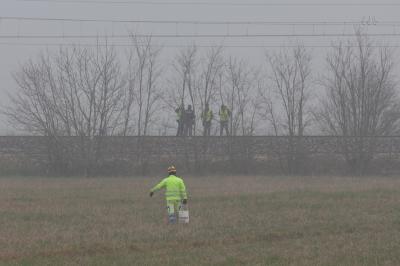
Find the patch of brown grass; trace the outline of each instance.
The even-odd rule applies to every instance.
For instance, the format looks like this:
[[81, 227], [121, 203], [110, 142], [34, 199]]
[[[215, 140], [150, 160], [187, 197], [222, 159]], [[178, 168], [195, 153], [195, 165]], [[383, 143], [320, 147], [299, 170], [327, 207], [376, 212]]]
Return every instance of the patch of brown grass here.
[[241, 264], [258, 265], [400, 265], [400, 213], [400, 180], [392, 178], [292, 177], [233, 177], [206, 177], [185, 179], [190, 197], [191, 221], [190, 225], [166, 226], [164, 196], [159, 192], [153, 200], [148, 197], [148, 189], [159, 180], [152, 178], [102, 178], [96, 179], [0, 178], [0, 261], [7, 264], [17, 264], [23, 262], [39, 265], [65, 264], [70, 265], [208, 265], [212, 264], [229, 265]]

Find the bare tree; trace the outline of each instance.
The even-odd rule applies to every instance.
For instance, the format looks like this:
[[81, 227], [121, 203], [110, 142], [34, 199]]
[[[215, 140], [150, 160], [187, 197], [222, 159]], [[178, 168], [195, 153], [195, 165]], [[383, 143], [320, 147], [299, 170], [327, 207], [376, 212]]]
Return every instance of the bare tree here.
[[95, 167], [96, 163], [100, 156], [101, 138], [97, 138], [97, 142], [93, 142], [92, 138], [112, 135], [117, 132], [120, 124], [122, 90], [124, 86], [119, 63], [114, 49], [108, 46], [104, 48], [98, 47], [94, 50], [83, 48], [60, 49], [58, 53], [41, 55], [36, 63], [30, 62], [24, 66], [14, 76], [18, 85], [16, 93], [11, 96], [11, 104], [5, 112], [13, 126], [38, 134], [48, 136], [49, 146], [52, 151], [50, 160], [59, 165], [62, 160], [66, 162], [74, 158], [62, 158], [62, 154], [70, 147], [63, 145], [62, 136], [76, 136], [80, 137], [81, 160], [88, 175]]
[[257, 95], [258, 73], [250, 68], [247, 62], [230, 56], [227, 66], [225, 75], [226, 82], [225, 86], [221, 86], [220, 93], [221, 102], [226, 103], [232, 114], [230, 121], [230, 131], [232, 135], [253, 135], [255, 128], [256, 117], [258, 106]]
[[[124, 112], [125, 122], [123, 134], [125, 135], [134, 127], [129, 124], [130, 121], [135, 121], [136, 129], [135, 131], [138, 136], [144, 136], [149, 134], [149, 128], [155, 118], [155, 112], [159, 109], [157, 106], [161, 99], [161, 93], [157, 83], [160, 76], [161, 70], [158, 63], [158, 57], [161, 49], [155, 49], [150, 38], [139, 38], [132, 34], [131, 36], [132, 46], [128, 53], [128, 85], [125, 93], [127, 96], [124, 104], [125, 108]], [[135, 113], [136, 118], [132, 119]]]
[[[195, 88], [196, 87], [198, 70], [198, 51], [197, 47], [194, 45], [187, 48], [180, 50], [178, 54], [177, 54], [173, 63], [173, 70], [176, 74], [173, 82], [172, 83], [172, 87], [169, 92], [169, 109], [174, 111], [178, 109], [184, 113], [185, 105], [188, 101], [194, 108], [197, 104], [197, 100]], [[180, 122], [181, 131], [183, 131], [184, 123], [184, 117], [183, 113], [181, 113]]]
[[290, 50], [284, 49], [267, 57], [272, 74], [270, 78], [273, 85], [272, 90], [272, 94], [265, 93], [261, 94], [272, 98], [264, 98], [264, 104], [268, 113], [276, 134], [282, 133], [288, 136], [287, 162], [289, 173], [294, 173], [298, 168], [298, 164], [296, 167], [296, 163], [301, 157], [301, 141], [300, 137], [302, 137], [305, 129], [309, 121], [309, 115], [307, 111], [308, 97], [310, 90], [311, 57], [304, 47], [300, 45]]
[[[219, 90], [219, 79], [222, 74], [224, 63], [222, 54], [223, 50], [222, 47], [212, 48], [208, 49], [202, 56], [198, 56], [199, 52], [197, 46], [191, 46], [180, 51], [177, 56], [173, 64], [173, 68], [176, 75], [176, 79], [172, 83], [173, 88], [170, 92], [169, 98], [172, 98], [168, 101], [174, 105], [174, 107], [184, 105], [185, 102], [189, 102], [192, 106], [194, 112], [202, 113], [206, 104], [210, 104], [215, 98]], [[198, 114], [196, 118], [200, 119], [201, 118]]]
[[196, 75], [198, 64], [197, 60], [197, 56], [198, 50], [196, 46], [192, 46], [185, 49], [181, 50], [177, 56], [173, 65], [174, 69], [177, 74], [178, 81], [174, 85], [172, 99], [175, 107], [180, 105], [184, 105], [186, 98], [189, 97], [189, 100], [192, 104], [194, 106], [196, 102], [195, 100], [194, 89], [196, 85], [197, 80]]
[[[197, 109], [199, 109], [199, 113], [204, 113], [205, 105], [207, 104], [211, 105], [211, 102], [214, 101], [220, 90], [221, 82], [221, 77], [223, 74], [225, 64], [223, 54], [223, 47], [221, 46], [211, 48], [206, 52], [201, 60], [200, 75], [198, 83], [196, 87], [196, 91], [199, 99], [199, 105]], [[200, 118], [200, 116], [197, 117]]]
[[326, 96], [321, 103], [321, 109], [316, 116], [325, 131], [336, 136], [344, 136], [348, 140], [353, 139], [343, 143], [343, 150], [346, 160], [353, 171], [364, 172], [369, 161], [373, 158], [374, 150], [374, 139], [367, 137], [391, 135], [398, 131], [400, 118], [400, 109], [393, 72], [394, 71], [393, 54], [388, 47], [376, 48], [372, 45], [368, 38], [358, 31], [356, 40], [347, 44], [341, 43], [333, 48], [327, 58], [328, 74], [323, 77], [323, 84], [326, 90]]

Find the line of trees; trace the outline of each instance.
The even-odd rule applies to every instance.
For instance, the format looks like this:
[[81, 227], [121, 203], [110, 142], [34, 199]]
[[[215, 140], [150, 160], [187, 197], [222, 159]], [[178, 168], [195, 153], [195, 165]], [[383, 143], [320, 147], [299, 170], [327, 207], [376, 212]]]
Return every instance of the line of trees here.
[[362, 172], [373, 157], [374, 142], [363, 137], [398, 134], [400, 117], [399, 93], [394, 70], [394, 53], [389, 47], [375, 45], [358, 30], [356, 39], [335, 43], [326, 56], [325, 70], [317, 72], [313, 70], [311, 52], [301, 45], [266, 53], [264, 66], [252, 66], [248, 61], [227, 53], [222, 46], [201, 51], [197, 46], [180, 49], [169, 64], [160, 59], [161, 50], [155, 47], [151, 38], [138, 38], [132, 34], [131, 47], [121, 54], [112, 45], [100, 46], [94, 48], [84, 47], [61, 48], [55, 52], [43, 52], [36, 59], [27, 61], [14, 75], [17, 86], [10, 96], [10, 104], [3, 109], [11, 125], [20, 130], [33, 134], [48, 136], [52, 149], [52, 160], [61, 162], [57, 151], [63, 150], [58, 141], [59, 137], [72, 136], [81, 138], [82, 157], [89, 172], [101, 157], [102, 136], [126, 136], [175, 135], [176, 121], [175, 109], [182, 104], [191, 104], [197, 116], [195, 132], [201, 135], [201, 115], [207, 103], [212, 107], [216, 120], [213, 124], [214, 135], [218, 127], [218, 109], [221, 104], [225, 104], [231, 110], [230, 131], [233, 136], [284, 135], [289, 137], [288, 150], [286, 158], [289, 171], [294, 172], [299, 160], [303, 158], [300, 138], [305, 134], [319, 133], [353, 138], [351, 143], [343, 144], [344, 157], [350, 166]]

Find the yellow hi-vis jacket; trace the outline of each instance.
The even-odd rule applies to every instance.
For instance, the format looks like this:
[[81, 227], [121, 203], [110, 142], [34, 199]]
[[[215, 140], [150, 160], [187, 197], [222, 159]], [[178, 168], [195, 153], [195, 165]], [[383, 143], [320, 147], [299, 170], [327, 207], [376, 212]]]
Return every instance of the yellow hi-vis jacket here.
[[174, 200], [180, 200], [187, 199], [187, 195], [185, 185], [182, 179], [174, 175], [171, 175], [164, 179], [158, 184], [153, 188], [152, 187], [151, 192], [155, 192], [163, 188], [167, 189], [166, 190], [165, 193], [166, 199], [167, 201]]
[[230, 114], [230, 110], [227, 108], [221, 108], [221, 109], [219, 113], [221, 123], [222, 122], [227, 122], [229, 120]]
[[211, 122], [213, 118], [213, 114], [212, 110], [208, 110], [207, 113], [205, 110], [202, 114], [202, 116], [203, 122]]

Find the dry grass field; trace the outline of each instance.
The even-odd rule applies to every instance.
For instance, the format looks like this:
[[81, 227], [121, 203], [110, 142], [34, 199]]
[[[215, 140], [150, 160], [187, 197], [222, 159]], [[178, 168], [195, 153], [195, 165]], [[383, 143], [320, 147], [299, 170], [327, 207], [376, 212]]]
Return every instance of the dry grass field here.
[[148, 190], [158, 180], [154, 178], [101, 178], [97, 179], [59, 178], [0, 178], [0, 265], [7, 265], [319, 265], [400, 265], [400, 179], [391, 178], [285, 177], [200, 177], [185, 179], [190, 195], [191, 224], [185, 225], [167, 226], [163, 195], [159, 192], [152, 200], [148, 196]]

